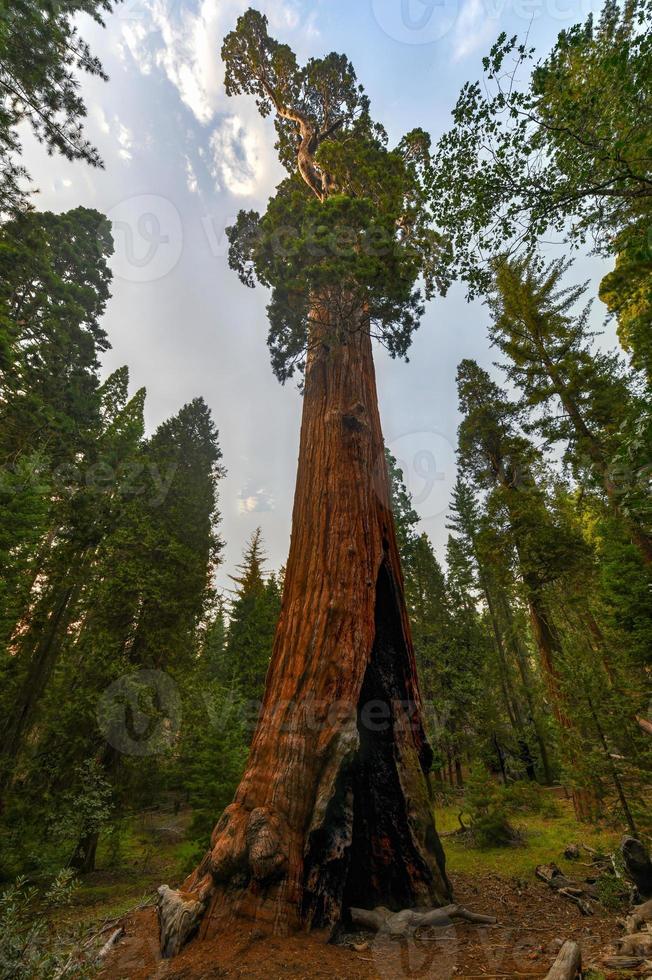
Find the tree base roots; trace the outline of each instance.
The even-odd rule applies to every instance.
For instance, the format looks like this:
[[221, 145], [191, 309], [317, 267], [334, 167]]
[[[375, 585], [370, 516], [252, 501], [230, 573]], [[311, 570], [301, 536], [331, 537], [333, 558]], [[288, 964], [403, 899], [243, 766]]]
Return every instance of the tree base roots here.
[[474, 913], [457, 904], [442, 907], [425, 911], [417, 911], [408, 909], [397, 912], [393, 912], [382, 906], [370, 910], [350, 908], [351, 921], [356, 925], [382, 932], [394, 937], [406, 937], [412, 934], [416, 929], [426, 927], [447, 927], [457, 920], [479, 925], [494, 925], [497, 921], [496, 917]]

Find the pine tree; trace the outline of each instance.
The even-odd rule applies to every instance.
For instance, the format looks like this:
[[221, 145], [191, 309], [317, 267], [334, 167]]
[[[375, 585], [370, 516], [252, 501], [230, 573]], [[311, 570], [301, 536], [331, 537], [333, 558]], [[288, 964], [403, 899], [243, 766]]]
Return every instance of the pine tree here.
[[[572, 723], [561, 687], [563, 655], [562, 635], [554, 613], [551, 591], [555, 585], [567, 580], [580, 566], [587, 549], [579, 535], [572, 533], [572, 529], [556, 521], [548, 506], [541, 467], [535, 472], [538, 460], [536, 450], [517, 429], [515, 407], [502, 396], [497, 386], [475, 362], [463, 360], [458, 370], [458, 388], [463, 419], [459, 431], [460, 462], [466, 473], [492, 493], [494, 508], [492, 516], [494, 524], [502, 518], [513, 544], [528, 606], [533, 634], [554, 712], [563, 731], [570, 731]], [[583, 813], [586, 803], [579, 792], [575, 796], [578, 813]]]
[[523, 764], [529, 778], [535, 777], [533, 741], [537, 740], [544, 778], [550, 782], [551, 775], [540, 707], [536, 698], [536, 683], [529, 664], [529, 655], [524, 649], [521, 633], [513, 629], [514, 622], [512, 573], [501, 543], [493, 532], [489, 543], [487, 533], [489, 529], [483, 522], [474, 493], [459, 473], [452, 494], [448, 526], [455, 534], [449, 541], [449, 554], [454, 557], [453, 566], [463, 570], [461, 580], [466, 590], [475, 596], [475, 603], [483, 603], [486, 611], [483, 623], [492, 640], [493, 657], [487, 653], [485, 682], [495, 690], [495, 706], [502, 705], [502, 710], [495, 710], [490, 716], [492, 731], [486, 734], [483, 740], [485, 747], [490, 739], [503, 768], [503, 746], [510, 744], [512, 755]]
[[103, 25], [102, 16], [113, 9], [113, 0], [69, 0], [63, 5], [49, 5], [30, 0], [13, 0], [10, 4], [4, 3], [0, 17], [0, 216], [25, 207], [24, 180], [28, 175], [18, 159], [21, 153], [20, 126], [29, 125], [36, 138], [45, 145], [49, 153], [57, 152], [70, 160], [82, 159], [93, 166], [102, 166], [98, 152], [83, 135], [82, 121], [86, 115], [86, 107], [79, 91], [78, 71], [106, 79], [100, 63], [79, 35], [77, 18], [80, 13], [86, 13], [98, 24]]
[[98, 375], [99, 356], [109, 344], [99, 322], [108, 299], [111, 274], [107, 261], [114, 249], [106, 219], [96, 211], [79, 208], [60, 215], [31, 212], [5, 224], [0, 231], [0, 321], [7, 337], [7, 356], [0, 375], [0, 462], [2, 466], [0, 486], [0, 558], [5, 572], [0, 590], [0, 640], [7, 642], [27, 605], [32, 585], [40, 573], [55, 540], [80, 535], [63, 529], [76, 517], [71, 513], [71, 497], [84, 498], [87, 470], [94, 462], [95, 443], [102, 428], [100, 416], [101, 393]]
[[253, 534], [244, 552], [242, 562], [237, 568], [238, 574], [230, 577], [237, 585], [230, 612], [225, 655], [226, 667], [231, 676], [223, 678], [236, 689], [245, 701], [255, 703], [261, 701], [265, 685], [265, 678], [269, 665], [275, 631], [280, 610], [280, 597], [275, 577], [264, 575], [266, 558], [263, 551], [262, 533], [259, 527]]
[[585, 469], [594, 476], [627, 526], [644, 559], [652, 563], [652, 538], [638, 516], [620, 506], [620, 497], [627, 489], [618, 487], [612, 461], [617, 444], [642, 408], [631, 392], [618, 358], [593, 349], [588, 322], [590, 305], [575, 313], [574, 309], [586, 292], [587, 285], [564, 287], [562, 281], [571, 264], [559, 258], [545, 266], [530, 256], [524, 259], [501, 260], [496, 263], [495, 288], [490, 304], [493, 316], [490, 337], [510, 359], [505, 366], [508, 378], [521, 390], [524, 406], [538, 411], [530, 425], [551, 443], [561, 441], [567, 443], [567, 457], [580, 476]]
[[[161, 732], [160, 749], [169, 748], [154, 769], [143, 771], [139, 755], [121, 754], [124, 717], [115, 718], [115, 739], [112, 719], [101, 714], [106, 742], [98, 739], [97, 721], [102, 693], [117, 680], [144, 670], [165, 671], [171, 684], [187, 694], [186, 705], [200, 692], [198, 652], [202, 625], [213, 597], [212, 576], [222, 547], [218, 534], [217, 485], [222, 473], [217, 435], [207, 407], [200, 398], [183, 407], [175, 417], [163, 423], [145, 444], [142, 440], [142, 392], [124, 405], [124, 373], [105, 386], [105, 418], [118, 474], [110, 496], [111, 513], [93, 550], [83, 587], [75, 600], [75, 626], [57, 639], [56, 654], [43, 700], [39, 705], [39, 738], [33, 745], [32, 779], [35, 785], [48, 784], [55, 795], [77, 765], [92, 758], [114, 790], [119, 809], [129, 796], [132, 803], [144, 792], [161, 791], [169, 769], [173, 769], [172, 744], [165, 739], [165, 717], [158, 718], [156, 694], [150, 707], [153, 730]], [[75, 842], [71, 862], [79, 871], [89, 872], [94, 865], [99, 833], [97, 829]], [[204, 731], [211, 733], [211, 717], [194, 713], [199, 729], [195, 734], [198, 745]], [[22, 790], [23, 799], [31, 792], [28, 784]], [[64, 694], [74, 688], [73, 699]]]

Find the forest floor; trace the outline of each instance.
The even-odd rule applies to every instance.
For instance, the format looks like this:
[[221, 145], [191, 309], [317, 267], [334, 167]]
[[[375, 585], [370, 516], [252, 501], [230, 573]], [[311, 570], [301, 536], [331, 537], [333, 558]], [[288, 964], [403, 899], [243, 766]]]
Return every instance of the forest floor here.
[[[620, 837], [619, 832], [577, 824], [567, 803], [561, 802], [556, 818], [527, 814], [514, 821], [524, 838], [522, 846], [480, 851], [452, 836], [443, 838], [456, 900], [474, 911], [496, 915], [498, 924], [487, 928], [462, 925], [430, 932], [404, 943], [370, 935], [355, 937], [358, 951], [326, 943], [318, 936], [295, 935], [283, 938], [267, 935], [252, 922], [237, 922], [217, 941], [191, 946], [173, 961], [161, 961], [158, 954], [156, 912], [151, 906], [128, 912], [121, 922], [126, 932], [100, 974], [103, 980], [209, 980], [213, 978], [250, 978], [254, 980], [307, 980], [311, 978], [341, 978], [345, 980], [403, 980], [409, 978], [460, 980], [545, 976], [563, 940], [572, 938], [581, 943], [585, 964], [622, 932], [617, 920], [624, 910], [600, 910], [586, 918], [571, 902], [555, 894], [534, 876], [535, 865], [555, 861], [565, 872], [579, 877], [589, 873], [579, 862], [565, 861], [563, 851], [571, 842], [607, 852], [614, 849]], [[86, 879], [69, 914], [91, 930], [152, 899], [159, 883], [177, 884], [188, 868], [189, 847], [184, 838], [190, 815], [146, 814], [132, 830], [118, 869], [98, 871]], [[438, 828], [445, 834], [457, 828], [458, 806], [437, 810]]]

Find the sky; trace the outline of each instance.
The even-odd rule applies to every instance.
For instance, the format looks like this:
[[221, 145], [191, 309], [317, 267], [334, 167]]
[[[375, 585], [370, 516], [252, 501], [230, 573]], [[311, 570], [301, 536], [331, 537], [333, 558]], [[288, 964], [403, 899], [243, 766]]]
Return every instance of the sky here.
[[[273, 123], [260, 118], [251, 97], [227, 98], [223, 88], [222, 39], [249, 4], [268, 14], [271, 34], [292, 45], [301, 61], [334, 50], [348, 54], [371, 100], [372, 115], [385, 125], [392, 143], [418, 125], [436, 138], [450, 126], [450, 114], [463, 83], [481, 77], [481, 59], [501, 31], [526, 37], [544, 55], [562, 29], [586, 17], [599, 0], [255, 0], [123, 0], [101, 29], [83, 17], [78, 26], [111, 78], [81, 80], [88, 113], [86, 132], [104, 157], [103, 171], [48, 155], [26, 135], [25, 162], [39, 191], [35, 206], [59, 212], [84, 204], [109, 215], [115, 240], [112, 295], [104, 322], [113, 348], [103, 358], [103, 374], [127, 363], [133, 390], [147, 387], [146, 420], [148, 433], [192, 398], [202, 395], [214, 413], [227, 474], [220, 487], [221, 530], [226, 546], [217, 584], [226, 586], [252, 530], [261, 526], [270, 568], [278, 568], [287, 558], [302, 400], [293, 381], [282, 387], [273, 376], [268, 357], [265, 289], [247, 290], [228, 267], [226, 229], [241, 208], [262, 210], [284, 172], [275, 157]], [[455, 475], [455, 444], [458, 421], [455, 374], [460, 359], [471, 356], [489, 370], [497, 356], [487, 342], [487, 312], [483, 305], [466, 303], [463, 288], [453, 287], [446, 298], [430, 302], [406, 362], [392, 360], [377, 346], [375, 358], [385, 441], [400, 463], [422, 524], [442, 559], [446, 540], [446, 510]], [[598, 280], [605, 270], [597, 260], [581, 259], [575, 271], [578, 278]], [[599, 303], [593, 308], [597, 327], [605, 314]]]

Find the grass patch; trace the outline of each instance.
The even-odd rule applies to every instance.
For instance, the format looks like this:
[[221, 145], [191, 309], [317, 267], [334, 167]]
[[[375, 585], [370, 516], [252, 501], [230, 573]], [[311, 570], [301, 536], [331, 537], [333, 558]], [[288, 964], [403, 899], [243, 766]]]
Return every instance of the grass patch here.
[[[565, 801], [558, 801], [559, 815], [555, 817], [533, 814], [519, 814], [514, 817], [514, 825], [523, 835], [524, 839], [521, 845], [480, 850], [453, 836], [442, 840], [447, 860], [447, 867], [449, 871], [467, 873], [490, 872], [509, 877], [535, 878], [534, 870], [537, 865], [554, 861], [563, 871], [571, 876], [578, 873], [578, 862], [566, 860], [562, 854], [570, 843], [586, 844], [594, 849], [608, 853], [616, 848], [622, 836], [621, 832], [578, 822], [574, 816], [571, 804]], [[441, 832], [453, 831], [460, 828], [457, 817], [461, 807], [461, 803], [435, 809], [437, 829]]]
[[[176, 884], [186, 876], [188, 861], [188, 843], [185, 839], [185, 830], [190, 818], [186, 813], [176, 817], [165, 812], [133, 816], [121, 828], [116, 850], [116, 839], [100, 839], [97, 858], [97, 871], [80, 877], [69, 908], [57, 911], [56, 920], [62, 926], [79, 925], [89, 929], [107, 920], [119, 917], [133, 908], [154, 898], [157, 889], [162, 883]], [[179, 832], [172, 834], [165, 832], [167, 827], [178, 825]]]

